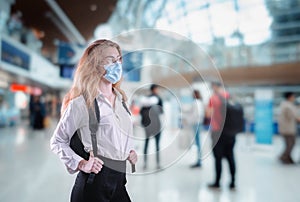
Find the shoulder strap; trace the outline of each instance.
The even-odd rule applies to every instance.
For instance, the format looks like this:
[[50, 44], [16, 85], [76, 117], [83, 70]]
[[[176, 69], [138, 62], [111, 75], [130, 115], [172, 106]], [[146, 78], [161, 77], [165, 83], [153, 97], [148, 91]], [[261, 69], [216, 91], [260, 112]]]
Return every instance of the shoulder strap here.
[[[96, 134], [98, 130], [100, 118], [100, 112], [98, 106], [97, 101], [95, 98], [94, 105], [95, 110], [88, 108], [89, 118], [89, 127], [91, 134], [91, 138], [92, 142], [93, 152], [96, 157], [97, 153], [97, 141]], [[96, 115], [95, 113], [96, 111]]]
[[[98, 130], [98, 125], [100, 121], [100, 112], [97, 101], [95, 98], [94, 103], [94, 110], [90, 108], [88, 108], [89, 118], [89, 128], [91, 133], [91, 137], [93, 150], [94, 156], [97, 156], [97, 152], [98, 150], [97, 145], [97, 141], [96, 134]], [[95, 174], [93, 173], [91, 173], [87, 181], [88, 184], [92, 184], [94, 180], [95, 176]]]
[[128, 108], [124, 100], [122, 100], [122, 104], [123, 106], [130, 116], [131, 116], [131, 113]]
[[119, 94], [120, 95], [122, 96], [121, 100], [122, 98], [122, 104], [125, 109], [130, 116], [131, 116], [131, 113], [126, 104], [126, 99], [123, 97], [126, 95], [124, 95], [120, 92], [121, 91], [116, 88], [113, 88], [114, 91], [116, 91], [116, 94], [117, 98]]
[[100, 112], [98, 104], [96, 98], [95, 98], [94, 102], [94, 106], [97, 120], [98, 123], [100, 123]]

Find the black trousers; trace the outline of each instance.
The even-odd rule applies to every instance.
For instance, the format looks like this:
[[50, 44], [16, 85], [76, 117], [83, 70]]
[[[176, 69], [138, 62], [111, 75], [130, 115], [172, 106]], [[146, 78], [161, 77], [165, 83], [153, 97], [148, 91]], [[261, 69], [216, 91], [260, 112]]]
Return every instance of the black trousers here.
[[293, 163], [294, 161], [292, 160], [291, 153], [294, 147], [296, 140], [296, 135], [283, 135], [283, 137], [285, 141], [285, 148], [281, 156], [281, 160], [285, 163]]
[[125, 186], [126, 182], [126, 174], [122, 172], [117, 171], [105, 166], [104, 165], [102, 169], [99, 173], [95, 175], [95, 178], [92, 184], [86, 183], [89, 176], [89, 174], [80, 171], [78, 174], [73, 187], [71, 195], [71, 202], [130, 202], [131, 200], [129, 196]]
[[[215, 184], [219, 185], [221, 177], [222, 169], [222, 158], [225, 157], [229, 163], [229, 167], [231, 176], [231, 183], [235, 185], [235, 178], [236, 168], [234, 155], [235, 135], [221, 134], [221, 136], [216, 133], [212, 132], [213, 146], [213, 152], [215, 160]], [[219, 138], [215, 138], [215, 136], [219, 136]]]
[[[157, 133], [154, 137], [155, 139], [156, 149], [156, 161], [159, 166], [160, 163], [159, 151], [160, 149], [159, 144], [160, 142], [161, 132]], [[149, 143], [150, 137], [151, 139], [150, 135], [147, 135], [146, 140], [145, 138], [144, 153], [144, 162], [146, 165], [147, 161], [148, 145]]]

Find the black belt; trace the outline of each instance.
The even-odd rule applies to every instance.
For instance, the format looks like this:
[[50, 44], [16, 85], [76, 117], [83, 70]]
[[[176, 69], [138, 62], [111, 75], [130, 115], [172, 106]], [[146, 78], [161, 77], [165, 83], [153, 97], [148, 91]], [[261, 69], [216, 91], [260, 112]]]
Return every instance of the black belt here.
[[[104, 162], [104, 166], [110, 169], [120, 173], [125, 173], [126, 171], [126, 160], [115, 160], [102, 156], [98, 155], [96, 156]], [[94, 173], [90, 173], [87, 182], [88, 184], [92, 184], [94, 180], [95, 175]], [[135, 171], [135, 165], [131, 165], [132, 171], [133, 174]]]
[[102, 156], [98, 156], [100, 155], [96, 156], [104, 162], [104, 166], [105, 166], [111, 169], [116, 171], [125, 173], [126, 171], [126, 160], [116, 160], [112, 159]]

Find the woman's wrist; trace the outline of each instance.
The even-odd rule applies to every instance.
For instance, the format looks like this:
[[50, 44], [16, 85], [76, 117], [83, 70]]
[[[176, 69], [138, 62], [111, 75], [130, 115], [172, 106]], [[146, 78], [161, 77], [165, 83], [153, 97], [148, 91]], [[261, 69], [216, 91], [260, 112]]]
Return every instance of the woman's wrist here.
[[82, 171], [85, 164], [85, 161], [87, 160], [82, 159], [78, 164], [78, 168], [77, 169]]

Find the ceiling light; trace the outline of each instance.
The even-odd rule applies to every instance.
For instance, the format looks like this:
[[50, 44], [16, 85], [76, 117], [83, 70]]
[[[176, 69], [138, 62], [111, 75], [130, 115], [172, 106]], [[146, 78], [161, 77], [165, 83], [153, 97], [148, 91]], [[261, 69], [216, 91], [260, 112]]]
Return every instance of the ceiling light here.
[[95, 4], [91, 4], [90, 7], [91, 12], [92, 11], [96, 11], [97, 9], [97, 5]]

